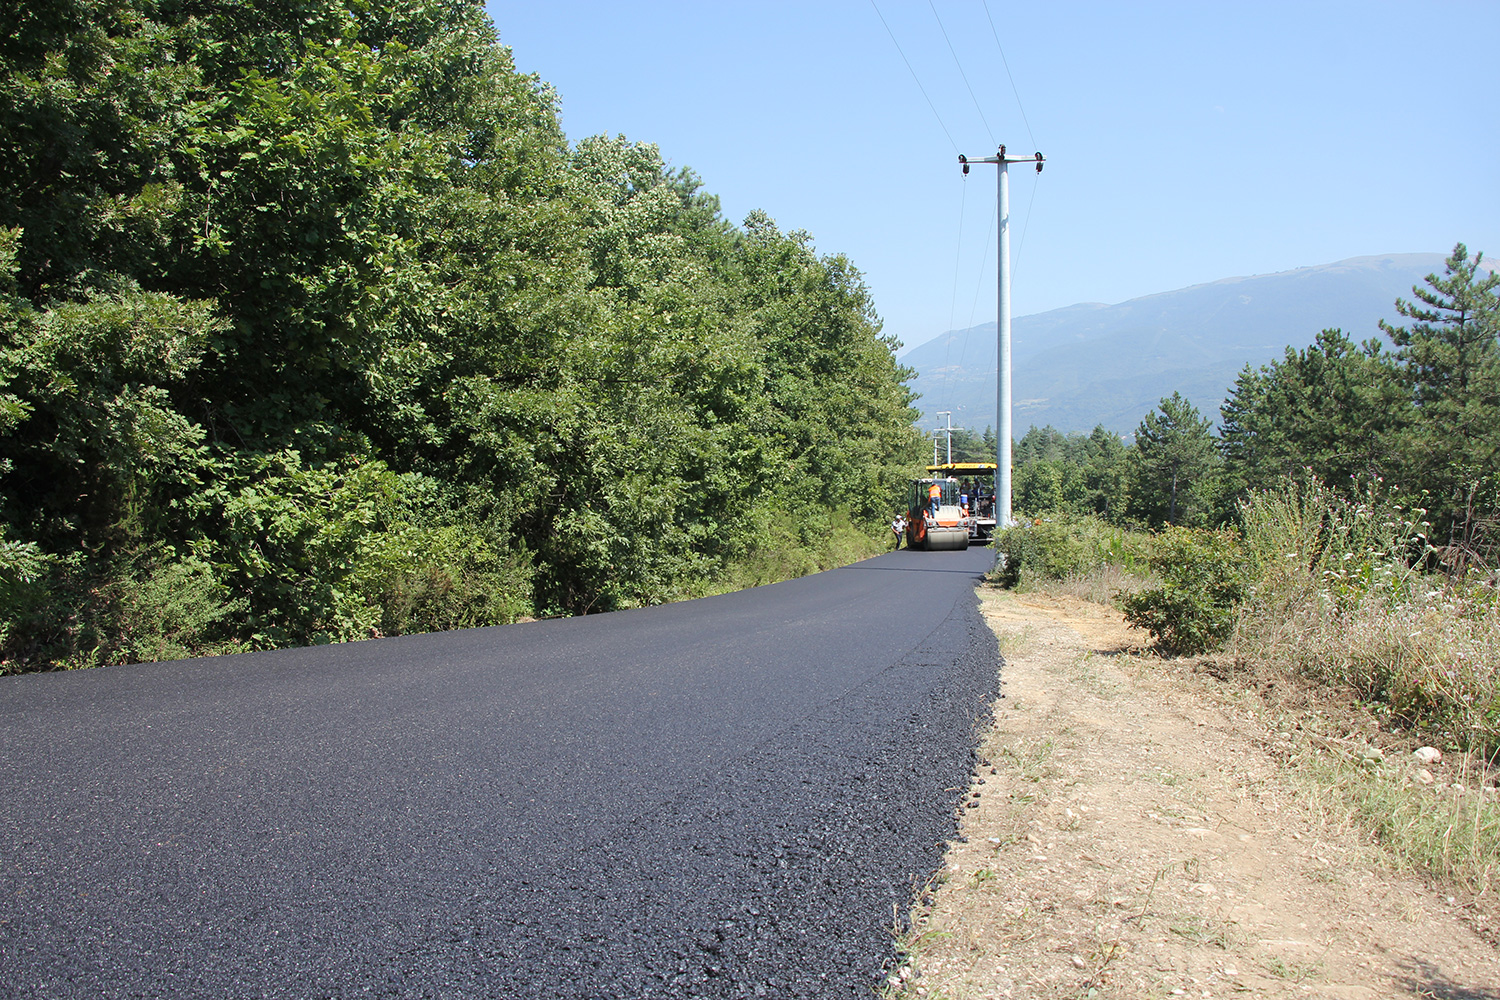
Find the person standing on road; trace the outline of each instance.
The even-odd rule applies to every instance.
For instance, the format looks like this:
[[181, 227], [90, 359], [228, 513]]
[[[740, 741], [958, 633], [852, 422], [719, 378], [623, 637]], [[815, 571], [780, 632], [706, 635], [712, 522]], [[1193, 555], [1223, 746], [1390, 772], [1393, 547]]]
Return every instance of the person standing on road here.
[[895, 537], [895, 549], [899, 551], [902, 539], [906, 526], [906, 521], [904, 515], [898, 512], [893, 521], [891, 526]]

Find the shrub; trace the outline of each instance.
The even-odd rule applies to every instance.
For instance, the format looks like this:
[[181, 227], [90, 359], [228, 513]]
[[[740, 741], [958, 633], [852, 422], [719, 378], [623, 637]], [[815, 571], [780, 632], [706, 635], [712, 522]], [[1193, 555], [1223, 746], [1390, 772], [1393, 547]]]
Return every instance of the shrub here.
[[1151, 633], [1155, 647], [1167, 655], [1195, 655], [1221, 646], [1232, 633], [1239, 609], [1248, 594], [1245, 549], [1236, 533], [1228, 530], [1210, 530], [1168, 526], [1154, 541], [1149, 562], [1163, 583], [1124, 598], [1123, 604], [1127, 620]]
[[360, 625], [384, 635], [408, 634], [513, 622], [531, 609], [530, 566], [526, 557], [510, 554], [497, 542], [469, 524], [425, 528], [403, 524], [363, 538], [346, 582], [350, 599], [347, 614], [353, 627]]
[[998, 556], [1004, 556], [991, 578], [1003, 586], [1014, 587], [1044, 580], [1066, 580], [1083, 576], [1106, 566], [1114, 566], [1128, 573], [1143, 569], [1145, 561], [1140, 540], [1146, 536], [1109, 525], [1095, 517], [1084, 516], [1020, 524], [999, 533], [994, 544]]
[[1002, 586], [1015, 587], [1021, 582], [1023, 570], [1030, 578], [1061, 579], [1089, 568], [1088, 552], [1082, 542], [1064, 522], [1044, 521], [1009, 528], [999, 533], [994, 543], [997, 554], [997, 566], [994, 577]]
[[889, 528], [883, 523], [871, 528], [856, 521], [844, 508], [834, 508], [822, 511], [806, 511], [795, 517], [773, 510], [764, 515], [764, 525], [744, 552], [727, 561], [725, 567], [713, 578], [705, 581], [691, 596], [720, 593], [792, 579], [852, 563], [886, 551], [890, 546]]
[[532, 592], [530, 560], [511, 553], [498, 532], [464, 521], [439, 482], [415, 473], [397, 474], [378, 461], [307, 466], [297, 452], [289, 450], [265, 457], [225, 505], [226, 542], [216, 547], [229, 576], [248, 596], [258, 646], [282, 646], [347, 641], [386, 634], [509, 623], [530, 607]]
[[1430, 739], [1491, 754], [1500, 748], [1500, 603], [1493, 589], [1471, 580], [1452, 581], [1418, 570], [1431, 551], [1425, 536], [1425, 511], [1382, 499], [1373, 489], [1348, 498], [1311, 479], [1252, 496], [1241, 511], [1253, 573], [1253, 592], [1239, 621], [1236, 639], [1240, 652], [1317, 682], [1344, 687], [1382, 713], [1426, 730]]
[[100, 662], [116, 663], [161, 661], [245, 651], [249, 646], [235, 637], [235, 625], [243, 619], [247, 601], [232, 596], [211, 565], [193, 554], [179, 558], [167, 550], [142, 560], [136, 573], [124, 575], [100, 589], [108, 619], [98, 628]]

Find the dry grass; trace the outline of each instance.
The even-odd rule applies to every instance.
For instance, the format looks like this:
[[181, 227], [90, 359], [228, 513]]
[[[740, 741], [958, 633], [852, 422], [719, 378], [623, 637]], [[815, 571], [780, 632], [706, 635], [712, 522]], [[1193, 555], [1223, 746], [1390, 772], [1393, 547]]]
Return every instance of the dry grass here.
[[[1438, 763], [1422, 764], [1412, 752], [1433, 742], [1432, 734], [1406, 728], [1346, 688], [1287, 672], [1270, 664], [1239, 658], [1218, 657], [1161, 665], [1158, 669], [1186, 669], [1218, 679], [1224, 699], [1242, 713], [1258, 717], [1269, 735], [1266, 750], [1283, 762], [1298, 791], [1298, 803], [1320, 817], [1324, 830], [1356, 829], [1380, 847], [1385, 864], [1399, 871], [1414, 872], [1488, 912], [1500, 911], [1500, 774], [1477, 753], [1447, 752]], [[1500, 929], [1477, 917], [1475, 925], [1499, 942]], [[1341, 878], [1345, 869], [1335, 862], [1327, 871], [1331, 883]]]
[[1245, 540], [1256, 566], [1251, 599], [1242, 610], [1233, 644], [1241, 656], [1322, 683], [1347, 687], [1382, 714], [1427, 731], [1434, 741], [1480, 752], [1491, 759], [1500, 751], [1500, 600], [1492, 587], [1421, 574], [1409, 564], [1410, 553], [1425, 546], [1423, 512], [1380, 503], [1374, 497], [1350, 500], [1313, 481], [1254, 497], [1244, 510]]
[[[1500, 802], [1484, 768], [1468, 756], [1438, 770], [1440, 775], [1426, 780], [1417, 777], [1425, 769], [1392, 753], [1390, 763], [1370, 764], [1356, 752], [1339, 752], [1326, 746], [1303, 749], [1293, 771], [1300, 776], [1304, 803], [1320, 815], [1328, 828], [1355, 827], [1374, 837], [1395, 869], [1418, 872], [1466, 899], [1466, 903], [1483, 902], [1487, 909], [1495, 909], [1500, 881]], [[1500, 930], [1489, 928], [1492, 937]]]
[[1315, 592], [1270, 607], [1253, 605], [1241, 619], [1234, 646], [1240, 657], [1280, 667], [1286, 674], [1350, 688], [1379, 714], [1425, 730], [1434, 743], [1477, 750], [1491, 757], [1500, 747], [1500, 602], [1484, 588], [1440, 588], [1416, 585], [1403, 595], [1368, 594], [1342, 603]]
[[[1376, 845], [1351, 797], [1357, 788], [1333, 779], [1381, 778], [1381, 793], [1407, 792], [1433, 816], [1436, 792], [1405, 786], [1400, 769], [1359, 767], [1359, 705], [1331, 698], [1325, 685], [1256, 670], [1234, 663], [1137, 657], [1125, 652], [1134, 641], [1115, 612], [1053, 593], [995, 595], [981, 588], [985, 616], [998, 635], [1026, 636], [1002, 670], [1006, 697], [996, 704], [995, 728], [982, 742], [959, 833], [899, 942], [904, 958], [879, 994], [890, 1000], [1200, 996], [1488, 996], [1470, 986], [1500, 981], [1495, 951], [1478, 934], [1484, 912], [1470, 893], [1448, 888], [1435, 896]], [[1409, 954], [1437, 972], [1395, 983]], [[1256, 692], [1263, 682], [1289, 694], [1288, 701], [1264, 703]], [[1464, 850], [1454, 832], [1449, 857], [1456, 862]]]
[[1099, 604], [1117, 606], [1121, 597], [1155, 584], [1154, 580], [1139, 573], [1128, 571], [1117, 563], [1105, 563], [1085, 573], [1072, 575], [1061, 581], [1031, 582], [1032, 589], [1069, 596]]

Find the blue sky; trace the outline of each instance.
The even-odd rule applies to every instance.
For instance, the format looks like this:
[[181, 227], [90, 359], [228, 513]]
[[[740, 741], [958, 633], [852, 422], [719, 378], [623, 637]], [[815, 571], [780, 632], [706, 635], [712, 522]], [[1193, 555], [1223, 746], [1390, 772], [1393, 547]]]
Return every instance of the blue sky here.
[[956, 154], [993, 155], [996, 142], [1048, 157], [1045, 171], [1011, 167], [1013, 308], [1018, 316], [1082, 302], [1114, 302], [1224, 277], [1274, 272], [1368, 254], [1450, 251], [1456, 241], [1500, 259], [1500, 2], [1381, 2], [1017, 3], [1001, 0], [830, 0], [727, 2], [489, 0], [487, 7], [518, 66], [555, 86], [570, 142], [603, 132], [656, 143], [671, 165], [692, 167], [735, 224], [760, 207], [785, 230], [807, 229], [821, 253], [845, 253], [864, 274], [886, 328], [908, 345], [994, 318], [994, 167], [979, 166], [963, 181]]

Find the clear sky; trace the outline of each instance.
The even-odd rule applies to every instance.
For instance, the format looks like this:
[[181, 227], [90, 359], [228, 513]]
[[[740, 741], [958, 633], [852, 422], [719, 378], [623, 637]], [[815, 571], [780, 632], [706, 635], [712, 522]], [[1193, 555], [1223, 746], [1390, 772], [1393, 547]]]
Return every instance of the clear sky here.
[[671, 165], [691, 167], [737, 225], [754, 208], [766, 210], [784, 230], [806, 229], [821, 253], [846, 253], [865, 276], [887, 330], [909, 345], [994, 318], [994, 166], [977, 166], [965, 182], [956, 155], [991, 156], [997, 143], [1048, 157], [1044, 173], [1011, 167], [1013, 311], [1018, 316], [1081, 302], [1113, 302], [1225, 277], [1274, 272], [1368, 254], [1450, 251], [1456, 241], [1500, 259], [1500, 0], [1405, 2], [1013, 2], [1006, 0], [635, 1], [489, 0], [487, 7], [518, 66], [555, 86], [570, 142], [603, 132], [658, 144]]

